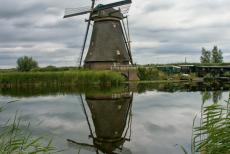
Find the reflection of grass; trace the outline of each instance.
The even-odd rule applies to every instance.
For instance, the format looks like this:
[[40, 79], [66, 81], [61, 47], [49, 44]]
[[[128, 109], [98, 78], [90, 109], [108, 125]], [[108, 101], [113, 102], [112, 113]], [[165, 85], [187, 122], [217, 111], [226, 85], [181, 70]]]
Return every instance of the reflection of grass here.
[[230, 152], [230, 105], [230, 95], [228, 102], [227, 100], [225, 105], [216, 104], [216, 103], [213, 104], [202, 108], [202, 114], [200, 126], [196, 127], [193, 124], [193, 131], [192, 144], [191, 153], [194, 154], [198, 152], [200, 153], [211, 154], [229, 154]]
[[[43, 137], [34, 138], [31, 134], [21, 130], [20, 127], [20, 121], [17, 117], [17, 115], [16, 115], [11, 125], [9, 122], [3, 127], [1, 128], [0, 126], [1, 131], [0, 136], [0, 153], [3, 154], [11, 154], [15, 153], [20, 154], [31, 153], [29, 154], [46, 153], [51, 153], [57, 152], [55, 148], [51, 145], [52, 141], [51, 139], [47, 144], [44, 144], [43, 141]], [[29, 124], [27, 128], [28, 130], [29, 126]], [[0, 108], [1, 109], [2, 109], [1, 107]]]

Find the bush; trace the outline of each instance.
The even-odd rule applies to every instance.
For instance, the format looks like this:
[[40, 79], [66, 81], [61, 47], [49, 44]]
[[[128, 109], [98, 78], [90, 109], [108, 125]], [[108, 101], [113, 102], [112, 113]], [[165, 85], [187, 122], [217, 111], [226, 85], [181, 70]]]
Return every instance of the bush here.
[[226, 77], [230, 77], [230, 72], [225, 72], [224, 75]]
[[31, 57], [23, 56], [25, 57], [18, 58], [17, 63], [17, 70], [23, 72], [27, 72], [34, 68], [37, 68], [38, 67], [38, 63]]
[[141, 80], [147, 80], [145, 81], [155, 80], [159, 79], [159, 72], [157, 68], [151, 67], [146, 68], [140, 67], [138, 69], [138, 76], [140, 79]]

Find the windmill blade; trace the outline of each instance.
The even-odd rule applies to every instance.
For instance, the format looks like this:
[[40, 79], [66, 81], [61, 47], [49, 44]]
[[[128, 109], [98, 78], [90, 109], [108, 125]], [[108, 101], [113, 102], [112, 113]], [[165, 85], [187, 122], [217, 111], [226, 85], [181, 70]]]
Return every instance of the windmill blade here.
[[[82, 60], [84, 53], [85, 48], [87, 39], [90, 26], [91, 20], [90, 19], [92, 15], [92, 12], [90, 12], [89, 18], [88, 22], [85, 36], [82, 48], [82, 52], [81, 53], [79, 67], [81, 67], [82, 61]], [[92, 0], [91, 10], [93, 10], [93, 9], [95, 5], [95, 0]]]
[[113, 8], [119, 10], [120, 10], [122, 14], [127, 14], [129, 12], [131, 5], [132, 4], [127, 4], [125, 5], [124, 5], [117, 7]]
[[131, 40], [130, 36], [129, 23], [128, 16], [127, 16], [126, 20], [127, 24], [126, 22], [127, 26], [128, 38], [128, 39], [129, 53], [131, 61], [132, 66], [133, 64], [133, 62], [131, 50]]
[[64, 18], [66, 18], [76, 16], [85, 14], [90, 13], [92, 12], [92, 8], [89, 6], [84, 6], [86, 7], [72, 8], [67, 8], [65, 9], [65, 13]]
[[[130, 38], [127, 33], [127, 31], [123, 20], [121, 20], [122, 28], [122, 32], [123, 38], [125, 42], [126, 49], [127, 49], [131, 64], [133, 65], [133, 61], [132, 57], [131, 52], [130, 39], [129, 41]], [[128, 26], [127, 24], [127, 28], [130, 28]], [[129, 31], [128, 32], [129, 34]]]
[[82, 149], [93, 152], [96, 152], [97, 150], [94, 146], [86, 143], [82, 143], [74, 141], [70, 139], [67, 139], [68, 147], [76, 149]]
[[125, 147], [122, 147], [122, 149], [117, 149], [114, 151], [113, 152], [117, 154], [132, 154], [131, 150]]
[[88, 22], [85, 36], [82, 48], [82, 51], [80, 56], [80, 60], [79, 67], [81, 67], [82, 63], [82, 61], [83, 57], [86, 44], [88, 36], [90, 25], [91, 21], [89, 19]]
[[132, 2], [132, 0], [125, 0], [117, 2], [104, 5], [101, 5], [95, 8], [94, 10], [97, 11], [103, 10], [111, 8], [114, 8], [122, 6], [129, 4], [133, 3]]

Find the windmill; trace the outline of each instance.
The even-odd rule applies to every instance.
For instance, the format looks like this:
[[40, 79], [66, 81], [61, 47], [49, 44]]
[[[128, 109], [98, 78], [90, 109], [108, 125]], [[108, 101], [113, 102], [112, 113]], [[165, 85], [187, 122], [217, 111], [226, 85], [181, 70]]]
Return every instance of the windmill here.
[[95, 0], [92, 1], [91, 7], [70, 8], [66, 8], [64, 18], [68, 18], [85, 14], [89, 14], [89, 19], [85, 21], [87, 22], [87, 26], [83, 44], [82, 49], [80, 56], [79, 65], [81, 68], [84, 53], [88, 36], [91, 23], [93, 23], [93, 28], [90, 43], [86, 57], [84, 61], [84, 67], [91, 69], [109, 69], [115, 65], [128, 65], [133, 63], [131, 52], [130, 38], [129, 33], [129, 26], [128, 17], [123, 14], [128, 13], [130, 6], [132, 2], [131, 0], [125, 0], [112, 3], [104, 5], [100, 4], [95, 6]]
[[[86, 104], [84, 101], [82, 95], [80, 95], [82, 105], [83, 109], [89, 129], [90, 134], [89, 138], [93, 140], [93, 144], [83, 143], [78, 142], [74, 140], [67, 139], [69, 147], [79, 149], [79, 154], [81, 149], [98, 153], [103, 152], [101, 153], [116, 154], [128, 154], [132, 152], [124, 146], [124, 143], [131, 140], [132, 111], [133, 93], [127, 92], [123, 92], [119, 94], [106, 94], [98, 92], [100, 93], [86, 95]], [[86, 106], [89, 106], [87, 111]]]

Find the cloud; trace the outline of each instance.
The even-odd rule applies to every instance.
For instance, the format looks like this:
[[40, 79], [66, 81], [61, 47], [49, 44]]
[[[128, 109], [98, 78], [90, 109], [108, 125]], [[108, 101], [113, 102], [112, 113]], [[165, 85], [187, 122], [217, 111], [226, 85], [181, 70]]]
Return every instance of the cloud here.
[[[207, 0], [188, 0], [184, 1], [178, 0], [163, 0], [148, 1], [134, 0], [129, 13], [130, 29], [134, 61], [140, 64], [162, 62], [166, 63], [175, 62], [180, 62], [186, 57], [192, 62], [199, 62], [200, 51], [202, 47], [211, 48], [216, 45], [223, 50], [226, 62], [230, 60], [229, 54], [230, 44], [229, 46], [230, 36], [230, 2], [227, 0], [217, 0], [213, 1]], [[86, 27], [84, 20], [89, 16], [85, 15], [67, 19], [63, 19], [64, 9], [68, 7], [76, 7], [90, 5], [91, 1], [80, 0], [76, 1], [68, 0], [64, 1], [58, 0], [40, 0], [20, 1], [12, 0], [6, 1], [0, 0], [0, 23], [1, 27], [0, 32], [0, 68], [15, 67], [16, 58], [25, 55], [34, 56], [39, 62], [42, 67], [50, 64], [59, 66], [66, 65], [76, 65], [76, 60], [80, 53]], [[108, 0], [106, 3], [113, 2]], [[101, 3], [106, 1], [97, 1]], [[177, 58], [180, 54], [180, 59]]]

